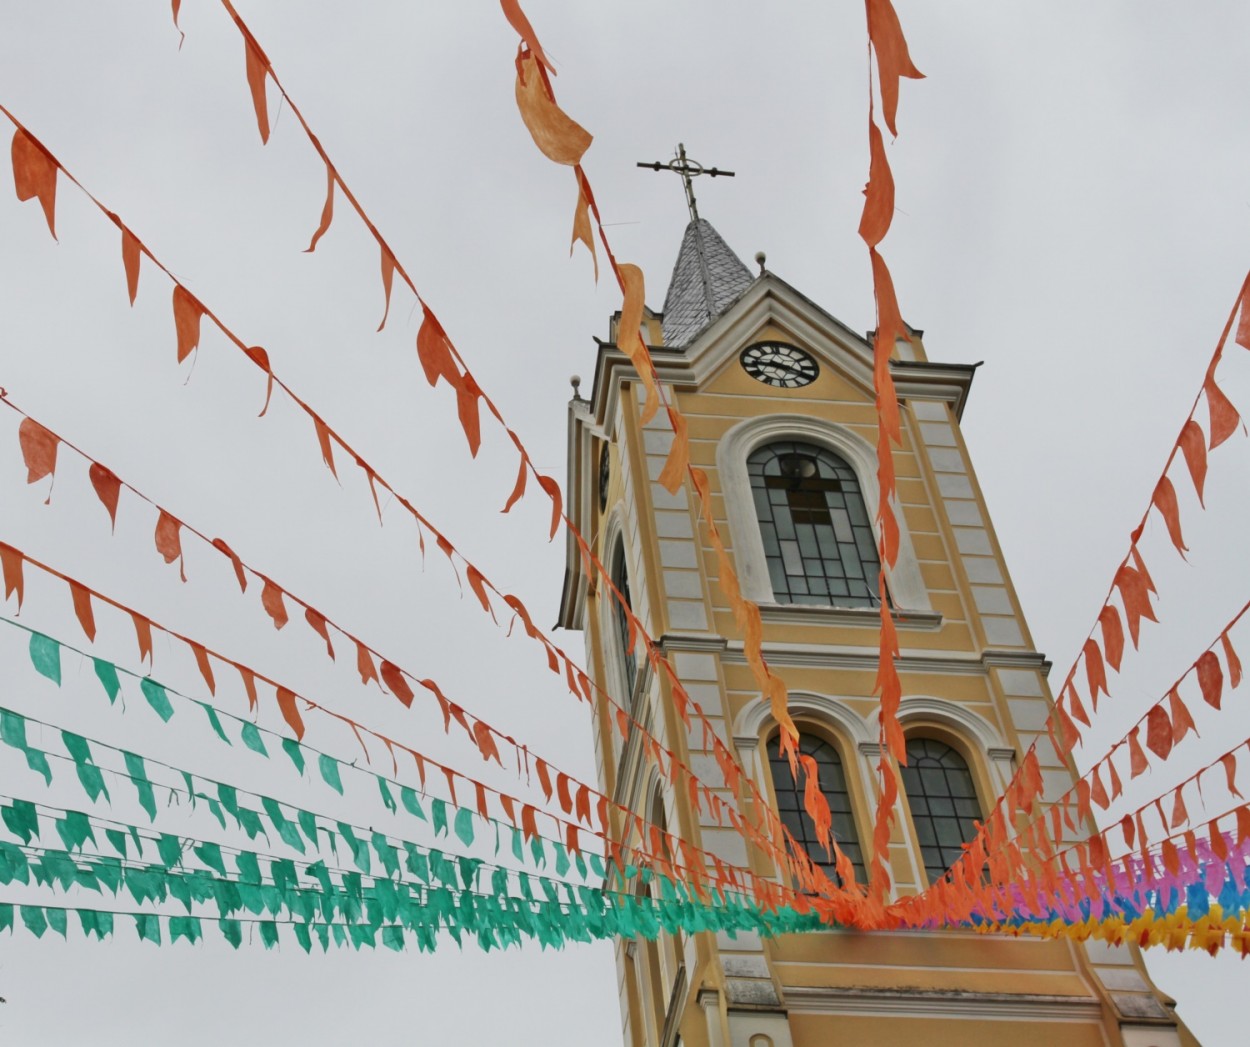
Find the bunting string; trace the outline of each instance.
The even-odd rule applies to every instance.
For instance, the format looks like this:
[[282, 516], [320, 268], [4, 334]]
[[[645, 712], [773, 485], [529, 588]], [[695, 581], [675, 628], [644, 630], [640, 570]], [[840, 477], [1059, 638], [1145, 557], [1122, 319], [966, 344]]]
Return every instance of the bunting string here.
[[[505, 16], [521, 38], [517, 52], [515, 94], [519, 112], [537, 147], [549, 160], [572, 168], [578, 189], [572, 245], [582, 241], [590, 251], [598, 271], [589, 216], [593, 215], [598, 235], [623, 297], [617, 328], [617, 347], [630, 359], [647, 395], [640, 417], [645, 425], [663, 406], [674, 437], [657, 482], [675, 494], [687, 480], [700, 504], [700, 512], [718, 559], [718, 585], [744, 635], [744, 655], [778, 725], [781, 751], [787, 756], [797, 783], [801, 767], [808, 786], [803, 789], [804, 807], [811, 818], [817, 839], [835, 859], [840, 881], [862, 908], [853, 865], [840, 848], [832, 833], [832, 817], [824, 794], [814, 776], [816, 770], [798, 757], [798, 731], [788, 711], [788, 692], [783, 680], [772, 672], [762, 652], [762, 623], [757, 605], [743, 596], [735, 570], [714, 522], [706, 473], [691, 464], [687, 421], [676, 404], [671, 401], [639, 332], [645, 301], [643, 271], [635, 265], [618, 262], [612, 250], [590, 182], [581, 161], [593, 137], [558, 106], [550, 78], [555, 72], [518, 0], [501, 0]], [[606, 580], [613, 599], [626, 611], [633, 630], [633, 613], [601, 564], [595, 564], [596, 570]], [[688, 697], [674, 686], [672, 695], [683, 720], [689, 728]], [[818, 878], [813, 885], [825, 894], [842, 889]], [[573, 531], [584, 559], [594, 560], [584, 539]], [[874, 854], [884, 854], [884, 845], [874, 845]], [[804, 856], [787, 840], [796, 858]], [[880, 905], [878, 896], [870, 904]]]
[[[1130, 548], [1116, 570], [1101, 609], [1082, 647], [1061, 684], [1048, 727], [1049, 737], [1064, 740], [1055, 750], [1063, 756], [1081, 737], [1073, 721], [1074, 717], [1087, 725], [1091, 722], [1080, 701], [1074, 681], [1081, 664], [1086, 666], [1092, 706], [1096, 712], [1098, 692], [1107, 693], [1104, 663], [1118, 673], [1125, 645], [1121, 616], [1112, 600], [1118, 592], [1132, 642], [1137, 647], [1141, 620], [1158, 621], [1149, 598], [1156, 588], [1137, 545], [1153, 512], [1164, 513], [1157, 494], [1178, 454], [1183, 455], [1200, 500], [1205, 490], [1207, 451], [1219, 446], [1235, 432], [1240, 415], [1214, 379], [1216, 370], [1239, 310], [1243, 318], [1236, 337], [1250, 349], [1250, 274], [1246, 275], [1205, 372], [1203, 383], [1167, 458], [1152, 499], [1130, 537]], [[1007, 822], [1042, 796], [1042, 779], [1035, 771], [1037, 760], [1035, 739], [1004, 792], [1000, 794], [965, 855], [956, 862], [957, 867], [967, 861], [967, 855], [1002, 845], [1007, 836]], [[1208, 442], [1194, 416], [1204, 397], [1208, 404], [1212, 433]], [[1205, 659], [1207, 684], [1202, 690], [1214, 694], [1214, 677], [1210, 666], [1214, 651], [1208, 650], [1193, 667], [1196, 672]], [[1230, 676], [1240, 677], [1240, 667], [1224, 630], [1219, 641], [1226, 647]], [[1187, 717], [1183, 704], [1170, 706], [1169, 713], [1174, 729]], [[942, 885], [963, 879], [966, 875], [962, 870], [943, 878]], [[1158, 712], [1154, 714], [1158, 731], [1162, 730]], [[1180, 528], [1168, 525], [1169, 533]]]
[[[424, 792], [428, 770], [444, 777], [459, 827], [472, 834], [471, 812], [457, 803], [457, 785], [475, 796], [478, 817], [504, 827], [489, 814], [488, 797], [493, 795], [514, 833], [519, 824], [524, 839], [540, 854], [538, 816], [550, 818], [564, 847], [575, 856], [581, 852], [581, 832], [590, 832], [619, 869], [626, 849], [677, 878], [686, 875], [699, 887], [711, 881], [738, 889], [750, 889], [761, 899], [793, 894], [749, 870], [726, 863], [618, 805], [610, 804], [624, 815], [640, 842], [627, 848], [628, 840], [614, 841], [607, 820], [608, 798], [598, 793], [592, 808], [592, 791], [557, 771], [553, 787], [548, 764], [536, 764], [539, 780], [549, 801], [554, 793], [568, 818], [546, 811], [470, 777], [389, 736], [376, 731], [287, 688], [263, 674], [197, 644], [206, 656], [237, 669], [246, 688], [252, 713], [258, 710], [257, 680], [272, 687], [279, 710], [296, 739], [284, 738], [198, 699], [180, 696], [203, 709], [216, 737], [230, 745], [221, 726], [221, 717], [240, 723], [244, 746], [259, 751], [265, 747], [260, 734], [276, 737], [301, 774], [303, 765], [303, 722], [298, 703], [350, 727], [370, 763], [364, 735], [382, 742], [398, 774], [398, 753], [412, 758]], [[61, 643], [43, 634], [30, 629], [30, 654], [36, 670], [59, 685], [62, 677], [60, 659]], [[112, 599], [94, 594], [106, 604], [130, 616], [135, 625], [142, 656], [151, 657], [151, 632], [154, 628], [190, 646], [195, 642], [146, 618]], [[165, 723], [175, 714], [169, 695], [180, 695], [153, 679], [122, 670], [139, 679], [144, 698]], [[117, 666], [102, 659], [76, 652], [93, 661], [94, 669], [112, 702], [118, 692]], [[338, 759], [314, 749], [324, 781], [342, 791]], [[52, 568], [22, 555], [22, 561], [73, 585], [79, 584]], [[6, 579], [12, 578], [13, 556], [5, 553], [13, 548], [0, 544], [0, 559], [6, 564]], [[374, 774], [382, 800], [389, 807], [386, 779]], [[406, 804], [410, 793], [397, 781]], [[684, 865], [665, 855], [683, 855]]]
[[[623, 736], [636, 729], [647, 738], [646, 754], [678, 789], [697, 779], [687, 765], [660, 743], [535, 624], [518, 596], [503, 593], [420, 512], [398, 492], [275, 374], [263, 349], [250, 347], [192, 294], [129, 228], [75, 179], [5, 106], [0, 109], [17, 128], [14, 142], [26, 142], [53, 186], [39, 198], [54, 200], [56, 172], [63, 172], [123, 234], [123, 253], [129, 288], [136, 291], [139, 257], [148, 257], [174, 284], [174, 309], [180, 362], [199, 346], [200, 320], [205, 316], [268, 377], [268, 389], [262, 415], [267, 411], [275, 386], [312, 419], [326, 465], [336, 475], [333, 447], [336, 443], [366, 474], [380, 518], [379, 488], [389, 494], [416, 522], [422, 550], [427, 530], [456, 571], [457, 558], [463, 565], [466, 577], [484, 610], [498, 623], [489, 595], [493, 594], [520, 618], [527, 636], [544, 647], [550, 671], [565, 678], [569, 691], [578, 701], [590, 700], [590, 690], [613, 708], [613, 719]], [[729, 779], [743, 783], [755, 802], [744, 816], [733, 802], [727, 805], [713, 790], [701, 785], [696, 794], [723, 825], [726, 819], [737, 831], [749, 833], [751, 839], [803, 883], [828, 894], [837, 891], [792, 836], [726, 747], [713, 735], [716, 759], [730, 769]], [[55, 474], [56, 437], [29, 427], [23, 449], [27, 459], [29, 483]], [[670, 664], [630, 610], [630, 628], [644, 640], [650, 661], [662, 668], [685, 717], [687, 705], [695, 710], [708, 734], [713, 731], [701, 707], [687, 695]], [[112, 474], [99, 476], [102, 500], [113, 515], [114, 479]], [[176, 521], [169, 519], [165, 535], [158, 535], [158, 546], [171, 551], [177, 538]], [[282, 592], [270, 582], [261, 596], [276, 608], [281, 607]], [[581, 537], [582, 550], [603, 570]], [[271, 612], [277, 626], [282, 612]], [[319, 631], [319, 622], [309, 621], [310, 627]]]
[[[551, 538], [562, 522], [578, 545], [581, 555], [627, 618], [631, 636], [642, 636], [652, 667], [662, 666], [683, 721], [689, 726], [688, 707], [692, 705], [707, 731], [711, 729], [698, 704], [688, 697], [673, 670], [563, 509], [558, 483], [538, 471], [523, 444], [481, 386], [406, 270], [354, 195], [278, 77], [259, 42], [229, 0], [221, 2], [244, 40], [249, 84], [263, 144], [268, 140], [266, 84], [270, 78], [327, 169], [328, 190], [321, 221], [308, 250], [313, 250], [332, 218], [334, 186], [338, 185], [379, 246], [385, 305], [380, 331], [388, 317], [394, 276], [398, 273], [424, 309], [416, 344], [426, 379], [435, 387], [442, 378], [456, 394], [459, 416], [473, 457], [480, 443], [479, 400], [504, 429], [522, 458], [517, 480], [504, 513], [524, 494], [528, 469], [553, 501]], [[588, 215], [593, 212], [602, 244], [625, 298], [620, 329], [626, 331], [625, 348], [649, 392], [644, 419], [655, 413], [658, 388], [674, 430], [674, 444], [659, 480], [674, 493], [691, 470], [685, 420], [668, 400], [640, 338], [636, 338], [637, 323], [625, 322], [643, 309], [643, 274], [635, 265], [618, 265], [610, 247], [592, 190], [580, 162], [591, 136], [558, 109], [547, 73], [552, 71], [527, 19], [515, 0], [505, 0], [504, 13], [523, 38], [526, 53], [517, 55], [517, 103], [537, 143], [551, 159], [573, 166], [578, 185], [578, 206], [574, 228], [574, 243], [581, 239], [594, 255]], [[721, 569], [730, 573], [722, 587], [749, 639], [745, 653], [782, 729], [782, 744], [797, 775], [794, 746], [798, 733], [787, 711], [785, 685], [768, 667], [759, 648], [759, 609], [742, 598], [727, 555]], [[797, 876], [826, 893], [833, 887], [779, 822], [767, 828], [790, 854], [781, 861], [789, 869], [798, 864]], [[837, 857], [842, 881], [854, 884], [854, 867], [842, 854], [830, 831], [831, 819], [820, 789], [805, 790], [818, 834]], [[737, 765], [733, 777], [746, 781], [750, 793], [756, 790]], [[730, 750], [717, 750], [717, 758], [738, 762]], [[537, 65], [527, 81], [525, 72], [527, 61]], [[757, 803], [756, 810], [768, 810], [768, 804]], [[765, 851], [776, 851], [776, 845], [765, 844]]]

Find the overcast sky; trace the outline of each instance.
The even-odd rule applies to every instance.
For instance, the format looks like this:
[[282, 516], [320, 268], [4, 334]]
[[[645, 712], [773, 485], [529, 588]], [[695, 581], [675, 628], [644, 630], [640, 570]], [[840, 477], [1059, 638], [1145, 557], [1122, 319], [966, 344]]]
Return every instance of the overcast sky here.
[[[904, 83], [893, 160], [899, 213], [885, 247], [904, 311], [936, 361], [982, 362], [964, 421], [969, 446], [1037, 644], [1063, 673], [1082, 643], [1182, 420], [1250, 260], [1247, 124], [1250, 14], [1243, 4], [898, 2], [914, 60], [929, 79]], [[325, 171], [272, 93], [273, 138], [262, 149], [251, 110], [240, 39], [215, 0], [184, 2], [182, 51], [165, 3], [0, 3], [0, 99], [248, 343], [266, 347], [277, 371], [505, 589], [523, 594], [541, 624], [555, 621], [564, 546], [545, 543], [547, 507], [535, 497], [503, 518], [516, 460], [488, 426], [478, 460], [469, 459], [447, 391], [426, 386], [412, 348], [420, 310], [398, 289], [384, 334], [376, 251], [340, 198], [334, 224], [314, 255], [301, 254], [321, 214]], [[17, 204], [7, 169], [0, 176], [0, 382], [16, 403], [204, 532], [224, 536], [243, 556], [496, 724], [586, 779], [594, 776], [587, 723], [530, 645], [493, 629], [437, 557], [423, 571], [413, 529], [390, 506], [379, 530], [365, 486], [345, 467], [341, 487], [322, 468], [311, 426], [282, 403], [258, 420], [264, 389], [254, 370], [208, 328], [194, 365], [176, 363], [167, 281], [145, 267], [135, 309], [128, 308], [116, 232], [69, 184], [59, 185], [57, 245], [34, 204]], [[492, 0], [451, 4], [237, 3], [324, 144], [537, 462], [563, 480], [568, 375], [593, 373], [593, 341], [618, 303], [609, 279], [595, 287], [585, 254], [567, 258], [575, 183], [534, 149], [512, 101], [515, 37]], [[687, 215], [677, 179], [636, 169], [685, 142], [693, 158], [738, 174], [698, 185], [701, 210], [745, 261], [765, 249], [771, 269], [857, 330], [874, 326], [866, 250], [855, 234], [867, 167], [865, 34], [861, 4], [530, 0], [526, 7], [557, 67], [561, 103], [596, 136], [586, 163], [618, 255], [645, 268], [649, 304], [659, 309]], [[564, 1045], [617, 1042], [618, 1014], [610, 946], [484, 955], [449, 944], [435, 955], [232, 951], [212, 929], [200, 946], [155, 950], [124, 927], [111, 945], [0, 937], [0, 1037], [19, 1044], [285, 1042], [492, 1042], [506, 1035]], [[473, 771], [477, 753], [331, 670], [304, 629], [275, 635], [252, 592], [241, 598], [221, 560], [188, 545], [186, 586], [151, 550], [152, 512], [124, 500], [114, 538], [76, 461], [65, 457], [50, 507], [45, 484], [26, 489], [11, 414], [0, 412], [0, 538], [169, 624]], [[1241, 434], [1214, 454], [1205, 516], [1181, 493], [1193, 567], [1182, 567], [1153, 527], [1144, 546], [1162, 589], [1161, 616], [1105, 709], [1109, 743], [1188, 665], [1246, 598], [1247, 439]], [[58, 693], [26, 668], [20, 635], [0, 628], [4, 703], [82, 732], [302, 800], [294, 782], [157, 722], [143, 709], [109, 710], [77, 662]], [[1151, 956], [1151, 968], [1206, 1044], [1235, 1043], [1232, 1000], [1246, 978], [1238, 961]], [[30, 583], [27, 624], [80, 642], [62, 591]], [[193, 664], [158, 642], [156, 675], [199, 694]], [[128, 631], [102, 614], [98, 652], [137, 668]], [[1239, 349], [1221, 371], [1236, 402], [1250, 408], [1250, 368]], [[0, 792], [32, 795], [30, 772], [0, 753]], [[376, 804], [349, 789], [340, 815], [370, 825]], [[1246, 717], [1211, 742], [1241, 737]], [[352, 741], [324, 735], [349, 760]]]

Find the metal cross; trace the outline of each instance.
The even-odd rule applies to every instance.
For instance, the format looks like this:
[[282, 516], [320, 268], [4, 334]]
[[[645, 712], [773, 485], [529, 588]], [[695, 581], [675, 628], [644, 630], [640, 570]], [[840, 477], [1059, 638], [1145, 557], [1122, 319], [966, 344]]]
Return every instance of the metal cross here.
[[675, 159], [667, 163], [655, 162], [651, 163], [637, 162], [637, 167], [650, 169], [654, 171], [668, 170], [681, 175], [692, 222], [698, 220], [697, 205], [692, 184], [693, 178], [704, 174], [714, 177], [719, 176], [734, 177], [734, 172], [722, 170], [715, 167], [705, 168], [700, 164], [687, 158], [684, 145], [679, 143], [675, 155]]

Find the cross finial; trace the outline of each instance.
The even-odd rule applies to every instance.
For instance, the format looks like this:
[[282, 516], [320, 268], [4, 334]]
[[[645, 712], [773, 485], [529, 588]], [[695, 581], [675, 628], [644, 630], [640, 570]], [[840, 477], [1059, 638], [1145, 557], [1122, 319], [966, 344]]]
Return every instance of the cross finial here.
[[705, 168], [697, 162], [688, 159], [683, 142], [679, 144], [675, 153], [675, 158], [667, 163], [655, 162], [650, 163], [638, 162], [637, 166], [655, 171], [668, 170], [680, 175], [682, 179], [691, 221], [698, 221], [697, 203], [693, 189], [693, 178], [704, 174], [714, 177], [719, 176], [734, 177], [734, 172], [711, 168]]

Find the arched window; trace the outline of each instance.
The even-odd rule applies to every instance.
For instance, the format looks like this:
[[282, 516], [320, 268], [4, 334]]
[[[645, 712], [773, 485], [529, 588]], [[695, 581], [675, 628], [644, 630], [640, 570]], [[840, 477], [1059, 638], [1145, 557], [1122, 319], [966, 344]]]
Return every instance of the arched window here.
[[867, 511], [857, 475], [842, 457], [823, 447], [804, 442], [782, 441], [761, 446], [748, 457], [747, 466], [774, 598], [781, 603], [870, 608], [879, 605], [878, 580], [880, 565], [875, 532]]
[[612, 583], [619, 595], [611, 594], [612, 606], [612, 618], [616, 631], [616, 637], [624, 676], [625, 692], [623, 700], [626, 705], [631, 701], [637, 673], [637, 666], [633, 643], [631, 641], [628, 610], [632, 605], [624, 544], [623, 541], [617, 543], [612, 563], [611, 576]]
[[[830, 744], [814, 734], [800, 733], [798, 751], [813, 758], [818, 768], [818, 779], [832, 815], [832, 833], [840, 848], [855, 866], [857, 880], [864, 880], [863, 854], [856, 829], [845, 772], [838, 751]], [[781, 753], [779, 735], [775, 735], [768, 743], [769, 762], [780, 818], [799, 844], [803, 846], [814, 863], [819, 866], [834, 883], [840, 882], [832, 860], [818, 840], [814, 824], [804, 807], [802, 776], [796, 782], [788, 758]]]
[[982, 812], [968, 764], [961, 754], [945, 743], [929, 737], [911, 737], [906, 742], [907, 766], [901, 768], [903, 781], [927, 874], [931, 882], [940, 878], [962, 854], [961, 844], [971, 841], [977, 833], [973, 821], [982, 819]]

